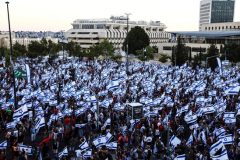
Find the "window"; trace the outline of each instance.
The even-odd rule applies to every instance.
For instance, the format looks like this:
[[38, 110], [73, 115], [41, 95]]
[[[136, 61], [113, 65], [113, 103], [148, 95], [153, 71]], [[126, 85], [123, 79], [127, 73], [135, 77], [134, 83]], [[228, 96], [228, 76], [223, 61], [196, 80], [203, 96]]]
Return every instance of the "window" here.
[[163, 50], [172, 50], [172, 47], [170, 46], [163, 46]]
[[82, 29], [94, 29], [94, 25], [90, 24], [83, 24], [82, 27]]

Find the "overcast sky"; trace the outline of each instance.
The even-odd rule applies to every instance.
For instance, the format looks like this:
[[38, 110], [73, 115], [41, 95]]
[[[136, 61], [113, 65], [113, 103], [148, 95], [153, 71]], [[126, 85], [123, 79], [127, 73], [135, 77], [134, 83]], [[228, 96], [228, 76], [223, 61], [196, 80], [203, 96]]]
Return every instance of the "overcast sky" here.
[[[167, 31], [191, 31], [198, 30], [199, 12], [200, 0], [9, 0], [10, 4], [9, 3], [10, 10], [11, 26], [13, 31], [54, 31], [67, 30], [71, 28], [71, 23], [76, 19], [108, 18], [112, 15], [119, 16], [125, 13], [131, 13], [130, 20], [143, 20], [147, 21], [154, 20], [159, 20], [167, 25]], [[7, 15], [5, 0], [0, 0], [0, 30], [8, 30]], [[235, 9], [235, 21], [240, 21], [240, 0], [236, 0]]]

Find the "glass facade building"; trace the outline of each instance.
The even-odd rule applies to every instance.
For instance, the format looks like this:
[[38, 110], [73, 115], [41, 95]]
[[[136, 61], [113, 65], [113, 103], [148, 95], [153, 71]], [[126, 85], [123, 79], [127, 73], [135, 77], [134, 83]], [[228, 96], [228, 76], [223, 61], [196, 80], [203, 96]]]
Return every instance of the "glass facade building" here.
[[233, 22], [234, 14], [234, 9], [235, 1], [233, 0], [213, 0], [212, 2], [211, 19], [211, 23], [215, 23], [228, 22]]
[[200, 3], [200, 13], [199, 28], [201, 31], [201, 26], [205, 24], [216, 23], [233, 22], [234, 18], [234, 12], [235, 4], [235, 0], [202, 0]]

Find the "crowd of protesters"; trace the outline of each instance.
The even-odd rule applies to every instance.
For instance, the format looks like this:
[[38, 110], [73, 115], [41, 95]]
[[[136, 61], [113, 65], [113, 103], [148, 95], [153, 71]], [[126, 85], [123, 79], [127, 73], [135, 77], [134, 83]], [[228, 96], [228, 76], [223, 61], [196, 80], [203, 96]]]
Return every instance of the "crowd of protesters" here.
[[[240, 70], [237, 66], [223, 69], [222, 73], [217, 69], [213, 71], [203, 68], [192, 69], [186, 65], [179, 67], [148, 63], [136, 62], [129, 62], [128, 72], [126, 72], [126, 63], [107, 60], [57, 59], [50, 62], [44, 59], [20, 59], [15, 64], [15, 69], [21, 68], [23, 71], [26, 63], [30, 67], [30, 82], [28, 77], [15, 78], [16, 90], [16, 100], [18, 105], [14, 107], [14, 81], [11, 68], [1, 67], [0, 76], [0, 143], [6, 141], [8, 145], [0, 144], [0, 160], [55, 159], [86, 159], [103, 160], [107, 159], [130, 160], [168, 160], [172, 159], [207, 160], [218, 156], [227, 159], [236, 160], [240, 159], [240, 97], [239, 90], [234, 89], [239, 86]], [[127, 103], [138, 102], [143, 104], [143, 115], [137, 119], [132, 119], [128, 113]], [[105, 144], [98, 146], [92, 141], [109, 133], [112, 135], [110, 142], [117, 142], [117, 148], [110, 148]], [[211, 151], [213, 144], [217, 143], [221, 138], [225, 138], [230, 135], [231, 141], [225, 143], [215, 151]], [[23, 106], [27, 106], [27, 112], [16, 118], [18, 109]], [[37, 127], [40, 119], [44, 120], [44, 125]], [[82, 149], [79, 145], [87, 143], [87, 149]], [[68, 153], [60, 154], [66, 147]], [[90, 156], [86, 154], [90, 151]]]

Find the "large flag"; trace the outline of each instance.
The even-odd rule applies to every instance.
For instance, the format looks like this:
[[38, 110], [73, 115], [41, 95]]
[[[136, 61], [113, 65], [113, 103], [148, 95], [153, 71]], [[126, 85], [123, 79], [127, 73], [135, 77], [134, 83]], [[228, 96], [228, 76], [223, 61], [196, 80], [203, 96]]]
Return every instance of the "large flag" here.
[[3, 141], [5, 142], [0, 143], [0, 149], [6, 149], [7, 147], [7, 141]]
[[14, 71], [14, 76], [17, 78], [22, 78], [25, 77], [23, 78], [27, 77], [27, 73], [20, 69], [18, 69]]
[[194, 142], [193, 135], [191, 134], [187, 142], [186, 143], [187, 146], [191, 146], [193, 143]]

